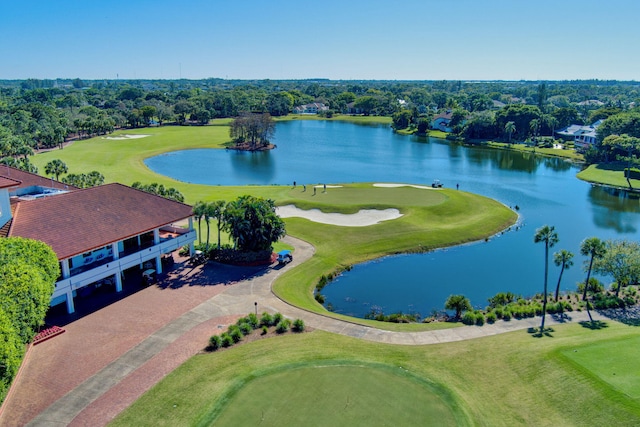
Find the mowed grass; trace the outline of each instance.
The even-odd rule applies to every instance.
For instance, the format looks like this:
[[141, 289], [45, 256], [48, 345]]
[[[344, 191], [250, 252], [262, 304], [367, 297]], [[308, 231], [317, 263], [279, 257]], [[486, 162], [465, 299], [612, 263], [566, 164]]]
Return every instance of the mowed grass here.
[[251, 380], [237, 391], [233, 391], [222, 399], [225, 403], [208, 414], [199, 425], [234, 426], [256, 426], [310, 425], [325, 426], [380, 425], [428, 425], [436, 419], [439, 426], [453, 426], [465, 424], [463, 414], [455, 414], [456, 407], [448, 404], [447, 399], [440, 396], [440, 391], [427, 382], [408, 373], [402, 368], [384, 365], [341, 363], [337, 361], [331, 364], [318, 362], [296, 366], [284, 366], [273, 373], [269, 373]]
[[[628, 189], [629, 185], [624, 175], [624, 170], [627, 164], [618, 162], [617, 163], [599, 164], [594, 164], [589, 166], [577, 174], [577, 178], [590, 182]], [[630, 179], [633, 188], [640, 189], [640, 180], [634, 179]]]
[[[625, 345], [629, 364], [634, 364], [640, 329], [613, 321], [607, 321], [608, 328], [592, 330], [577, 324], [555, 326], [549, 337], [537, 338], [525, 330], [466, 341], [424, 346], [397, 346], [375, 343], [316, 330], [309, 333], [287, 335], [239, 345], [214, 353], [197, 355], [170, 374], [114, 420], [112, 426], [186, 426], [211, 425], [212, 416], [232, 402], [234, 409], [250, 413], [252, 405], [265, 405], [264, 398], [250, 393], [247, 399], [235, 401], [234, 396], [257, 379], [269, 377], [273, 372], [286, 372], [290, 367], [345, 364], [361, 365], [381, 365], [424, 384], [441, 398], [453, 412], [457, 424], [496, 426], [530, 425], [545, 426], [634, 426], [640, 425], [640, 402], [622, 394], [607, 383], [594, 380], [592, 373], [576, 369], [558, 352], [591, 345], [615, 343], [605, 358]], [[306, 406], [290, 405], [288, 416], [307, 421], [303, 423], [284, 422], [279, 425], [322, 425], [326, 419], [337, 424], [349, 413], [343, 409], [347, 398], [342, 399], [343, 411], [335, 411], [331, 405], [337, 405], [335, 397], [325, 391], [334, 390], [319, 377], [300, 379], [296, 387], [305, 387], [314, 392], [313, 403], [317, 408], [326, 409], [319, 417], [305, 416]], [[368, 404], [373, 407], [386, 405], [394, 400], [395, 386], [377, 381], [378, 399]], [[274, 395], [273, 408], [280, 408], [284, 404], [274, 399], [282, 393], [277, 387], [289, 388], [294, 379], [281, 377], [283, 383], [271, 382]], [[383, 425], [366, 421], [347, 423], [341, 425]], [[286, 399], [294, 399], [297, 390], [285, 390]], [[371, 388], [362, 387], [359, 394], [366, 395], [372, 392]], [[392, 425], [426, 425], [422, 423], [396, 423]]]
[[635, 400], [640, 402], [640, 366], [637, 362], [640, 345], [640, 336], [632, 336], [619, 339], [605, 341], [563, 350], [561, 354], [576, 365], [577, 369], [585, 375], [592, 375], [614, 389]]

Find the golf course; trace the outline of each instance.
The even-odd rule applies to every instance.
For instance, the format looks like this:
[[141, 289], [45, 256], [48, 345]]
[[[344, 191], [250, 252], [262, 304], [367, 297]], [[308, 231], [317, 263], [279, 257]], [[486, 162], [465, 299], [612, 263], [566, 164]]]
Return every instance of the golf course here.
[[[604, 425], [631, 426], [640, 423], [640, 373], [634, 360], [640, 334], [637, 324], [612, 320], [597, 325], [570, 323], [559, 326], [542, 336], [522, 331], [445, 344], [403, 346], [375, 343], [317, 330], [266, 338], [210, 353], [203, 351], [172, 372], [112, 422], [114, 426], [239, 425], [509, 425]], [[218, 120], [208, 126], [144, 128], [117, 132], [108, 136], [76, 141], [64, 148], [38, 154], [31, 159], [42, 173], [45, 163], [58, 158], [67, 164], [70, 173], [86, 173], [96, 170], [103, 174], [106, 182], [158, 184], [178, 189], [190, 205], [198, 201], [231, 200], [244, 194], [273, 199], [277, 205], [349, 215], [365, 210], [398, 209], [400, 216], [370, 226], [352, 227], [326, 224], [299, 217], [285, 218], [287, 233], [313, 244], [316, 253], [310, 260], [282, 274], [271, 289], [280, 299], [305, 310], [377, 328], [403, 332], [459, 326], [448, 322], [398, 324], [351, 318], [329, 312], [314, 299], [313, 290], [322, 276], [330, 276], [360, 262], [398, 253], [427, 251], [486, 239], [516, 223], [517, 213], [492, 199], [463, 191], [402, 186], [380, 186], [375, 183], [336, 184], [315, 195], [309, 188], [287, 185], [253, 186], [207, 186], [178, 181], [153, 172], [144, 165], [145, 158], [172, 151], [199, 148], [225, 149], [230, 143], [228, 120]]]

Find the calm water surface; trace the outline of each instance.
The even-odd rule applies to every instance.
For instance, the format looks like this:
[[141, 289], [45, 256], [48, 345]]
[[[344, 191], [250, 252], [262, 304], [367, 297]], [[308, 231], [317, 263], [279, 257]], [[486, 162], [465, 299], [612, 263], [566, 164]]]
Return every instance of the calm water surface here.
[[[545, 224], [554, 225], [561, 241], [551, 252], [565, 248], [575, 253], [575, 265], [563, 275], [563, 289], [575, 289], [577, 281], [584, 280], [579, 244], [586, 237], [637, 239], [640, 222], [640, 202], [590, 185], [575, 178], [578, 168], [562, 160], [537, 157], [530, 154], [452, 145], [440, 139], [399, 136], [382, 126], [360, 126], [346, 123], [317, 121], [294, 121], [277, 124], [274, 142], [278, 148], [269, 152], [249, 153], [227, 150], [188, 150], [160, 155], [145, 161], [152, 170], [186, 182], [214, 185], [239, 185], [290, 184], [295, 180], [298, 184], [366, 182], [403, 182], [428, 185], [435, 179], [440, 179], [448, 188], [460, 184], [460, 190], [478, 193], [498, 200], [508, 206], [519, 206], [520, 224], [511, 230], [484, 242], [422, 254], [389, 257], [356, 266], [326, 287], [323, 292], [336, 311], [361, 317], [375, 307], [389, 313], [400, 311], [428, 314], [434, 309], [441, 310], [449, 294], [461, 293], [469, 297], [474, 305], [484, 308], [487, 298], [502, 290], [529, 295], [542, 291], [544, 269], [544, 246], [532, 243], [535, 229]], [[548, 288], [555, 290], [559, 269], [551, 263]]]

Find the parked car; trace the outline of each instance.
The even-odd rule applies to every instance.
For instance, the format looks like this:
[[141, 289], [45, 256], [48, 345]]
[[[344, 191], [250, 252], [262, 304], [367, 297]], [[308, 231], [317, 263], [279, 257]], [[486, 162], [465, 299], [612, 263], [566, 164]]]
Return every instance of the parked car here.
[[285, 265], [293, 261], [293, 257], [290, 250], [283, 250], [278, 253], [278, 264], [281, 265]]

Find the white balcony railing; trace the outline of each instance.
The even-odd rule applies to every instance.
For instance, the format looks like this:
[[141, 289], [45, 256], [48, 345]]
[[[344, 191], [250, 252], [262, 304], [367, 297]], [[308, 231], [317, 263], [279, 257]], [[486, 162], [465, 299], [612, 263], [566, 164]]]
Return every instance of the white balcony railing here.
[[155, 245], [91, 269], [61, 280], [56, 283], [52, 299], [66, 294], [68, 290], [76, 290], [89, 284], [113, 275], [118, 274], [122, 271], [158, 257], [162, 255], [176, 250], [195, 241], [196, 235], [195, 229], [188, 232], [168, 240], [163, 241]]

